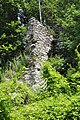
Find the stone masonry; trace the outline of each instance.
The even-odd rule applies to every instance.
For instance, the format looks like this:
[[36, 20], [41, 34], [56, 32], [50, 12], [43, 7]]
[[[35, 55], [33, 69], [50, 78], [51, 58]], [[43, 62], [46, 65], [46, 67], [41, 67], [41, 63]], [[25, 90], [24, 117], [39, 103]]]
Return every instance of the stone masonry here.
[[26, 46], [26, 50], [28, 51], [28, 55], [27, 57], [28, 61], [28, 65], [25, 72], [24, 79], [29, 83], [27, 84], [32, 84], [32, 86], [34, 89], [41, 88], [42, 88], [42, 89], [46, 87], [46, 81], [44, 80], [43, 79], [41, 75], [42, 73], [42, 67], [41, 63], [44, 61], [48, 60], [48, 53], [51, 48], [51, 43], [53, 40], [53, 36], [49, 34], [48, 29], [47, 31], [47, 27], [43, 26], [40, 22], [33, 17], [33, 18], [30, 19], [28, 27], [28, 31], [25, 39], [24, 42], [27, 43]]

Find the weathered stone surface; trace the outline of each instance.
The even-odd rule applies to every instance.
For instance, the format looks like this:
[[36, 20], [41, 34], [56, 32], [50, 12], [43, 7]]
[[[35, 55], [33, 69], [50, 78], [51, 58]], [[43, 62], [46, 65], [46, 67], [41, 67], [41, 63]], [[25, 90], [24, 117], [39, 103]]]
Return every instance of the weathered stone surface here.
[[45, 88], [46, 84], [45, 80], [43, 80], [41, 76], [42, 72], [42, 68], [41, 63], [42, 61], [46, 61], [48, 58], [48, 53], [51, 48], [51, 43], [53, 40], [53, 39], [52, 35], [49, 34], [47, 28], [40, 23], [39, 21], [34, 18], [31, 18], [29, 22], [28, 31], [24, 42], [27, 43], [26, 48], [26, 49], [28, 52], [28, 63], [27, 70], [24, 72], [26, 73], [24, 77], [26, 81], [30, 84], [32, 84], [33, 88], [36, 89], [42, 87], [40, 88]]

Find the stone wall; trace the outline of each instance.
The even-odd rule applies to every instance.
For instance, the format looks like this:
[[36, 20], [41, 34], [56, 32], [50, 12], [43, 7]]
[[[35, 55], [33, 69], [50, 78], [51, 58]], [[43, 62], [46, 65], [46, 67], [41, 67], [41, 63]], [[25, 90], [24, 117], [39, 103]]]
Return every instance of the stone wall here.
[[44, 88], [46, 87], [46, 83], [41, 76], [42, 71], [42, 67], [41, 65], [42, 61], [44, 61], [48, 60], [48, 53], [51, 48], [51, 43], [53, 40], [53, 39], [52, 35], [50, 35], [46, 27], [42, 25], [39, 21], [34, 18], [31, 18], [29, 22], [28, 29], [28, 31], [24, 42], [26, 42], [27, 43], [26, 48], [26, 49], [28, 52], [28, 57], [27, 55], [28, 61], [28, 65], [26, 70], [25, 73], [24, 77], [25, 79], [28, 83], [28, 84], [32, 84], [33, 88], [35, 89], [40, 88]]

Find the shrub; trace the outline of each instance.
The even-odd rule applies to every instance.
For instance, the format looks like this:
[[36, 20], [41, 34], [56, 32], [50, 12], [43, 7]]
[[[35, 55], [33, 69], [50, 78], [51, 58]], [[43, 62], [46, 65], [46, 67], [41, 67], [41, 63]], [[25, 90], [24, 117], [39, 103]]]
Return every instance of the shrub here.
[[47, 79], [47, 88], [50, 94], [53, 95], [57, 95], [61, 93], [68, 94], [69, 96], [70, 92], [70, 88], [69, 84], [67, 80], [67, 78], [63, 77], [60, 73], [56, 71], [55, 67], [52, 67], [51, 63], [48, 61], [44, 64], [43, 69], [43, 77]]
[[38, 101], [35, 102], [31, 104], [24, 106], [20, 107], [16, 107], [12, 108], [12, 110], [10, 114], [10, 115], [12, 119], [13, 120], [20, 120], [18, 119], [25, 120], [58, 120], [56, 119], [61, 120], [78, 120], [80, 117], [79, 111], [80, 105], [80, 100], [79, 102], [80, 97], [76, 95], [71, 97], [70, 97], [66, 95], [62, 95], [62, 94], [57, 97], [58, 98], [53, 97], [49, 97], [45, 99]]

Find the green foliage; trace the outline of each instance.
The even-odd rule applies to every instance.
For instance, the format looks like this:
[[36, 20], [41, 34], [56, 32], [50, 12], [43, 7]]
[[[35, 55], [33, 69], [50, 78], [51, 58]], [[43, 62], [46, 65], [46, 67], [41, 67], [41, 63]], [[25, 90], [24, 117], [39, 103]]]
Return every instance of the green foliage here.
[[[72, 59], [75, 57], [75, 53], [74, 50], [79, 43], [80, 35], [79, 36], [80, 28], [80, 19], [79, 21], [80, 15], [80, 9], [79, 4], [80, 4], [79, 0], [78, 1], [73, 0], [73, 2], [64, 0], [61, 1], [57, 0], [41, 0], [41, 5], [43, 24], [45, 19], [46, 23], [46, 25], [50, 26], [51, 29], [52, 27], [51, 33], [55, 38], [59, 38], [60, 40], [60, 42], [58, 44], [59, 49], [55, 52], [58, 52], [60, 55], [65, 57], [67, 63], [72, 63], [74, 66], [75, 59]], [[1, 66], [2, 66], [6, 63], [4, 62], [8, 59], [10, 59], [18, 53], [16, 52], [23, 51], [24, 47], [22, 40], [25, 34], [26, 30], [26, 28], [22, 26], [21, 27], [20, 21], [17, 21], [17, 17], [18, 15], [19, 9], [22, 9], [23, 11], [23, 16], [25, 16], [23, 22], [26, 25], [29, 20], [32, 17], [36, 17], [39, 21], [39, 14], [38, 1], [36, 0], [17, 0], [19, 1], [11, 0], [6, 0], [4, 3], [4, 0], [1, 0], [0, 15], [1, 16], [0, 23], [1, 23], [0, 30], [0, 44]], [[71, 57], [70, 55], [71, 53]], [[2, 64], [3, 62], [4, 64]]]
[[77, 64], [76, 68], [72, 68], [71, 65], [67, 72], [67, 76], [69, 83], [70, 84], [72, 93], [80, 92], [80, 54], [77, 49], [79, 47], [77, 45], [77, 48], [76, 47], [75, 51], [77, 55], [77, 60], [78, 64]]
[[[46, 79], [47, 79], [47, 87], [46, 91], [38, 93], [34, 92], [31, 88], [27, 87], [25, 83], [21, 83], [13, 78], [13, 80], [11, 81], [4, 82], [0, 84], [0, 95], [1, 105], [5, 104], [4, 108], [2, 105], [1, 108], [1, 112], [2, 120], [6, 117], [7, 120], [7, 118], [13, 120], [20, 120], [18, 119], [24, 120], [28, 120], [26, 119], [33, 120], [40, 120], [38, 119], [47, 120], [52, 120], [50, 119], [57, 120], [55, 119], [64, 120], [76, 120], [80, 119], [80, 98], [79, 73], [77, 72], [80, 72], [75, 70], [79, 68], [78, 67], [74, 68], [70, 67], [67, 72], [66, 77], [62, 76], [57, 70], [58, 67], [62, 67], [64, 63], [64, 60], [57, 56], [55, 58], [51, 59], [43, 64], [43, 78]], [[27, 95], [26, 101], [26, 105], [25, 102], [25, 95]], [[76, 88], [77, 89], [73, 89], [73, 85], [72, 87], [73, 84]], [[2, 100], [6, 100], [4, 102], [4, 104], [2, 104]], [[7, 113], [7, 117], [6, 115]]]
[[80, 9], [79, 7], [80, 1], [77, 1], [73, 0], [73, 2], [64, 0], [60, 1], [59, 2], [58, 9], [59, 9], [57, 18], [58, 22], [58, 24], [59, 22], [62, 29], [62, 31], [60, 33], [60, 38], [61, 42], [59, 44], [60, 48], [60, 52], [59, 53], [65, 57], [67, 62], [73, 64], [73, 67], [75, 63], [75, 59], [74, 59], [76, 55], [75, 56], [75, 51], [74, 51], [77, 45], [79, 44], [80, 38], [79, 31], [80, 33], [80, 19], [79, 21], [80, 15]]
[[61, 93], [68, 94], [69, 96], [70, 92], [70, 89], [69, 84], [66, 78], [62, 76], [59, 72], [57, 72], [55, 68], [57, 65], [56, 66], [55, 64], [57, 63], [55, 61], [54, 64], [55, 66], [53, 67], [52, 68], [52, 64], [48, 61], [44, 64], [43, 69], [43, 77], [47, 79], [47, 84], [48, 90], [50, 94], [51, 95], [55, 95], [53, 96], [57, 95]]
[[28, 120], [26, 119], [33, 120], [40, 120], [38, 119], [45, 120], [52, 120], [50, 119], [55, 120], [57, 119], [62, 120], [78, 120], [80, 117], [79, 111], [80, 105], [80, 100], [79, 102], [80, 97], [76, 95], [71, 97], [70, 97], [66, 95], [60, 95], [56, 98], [52, 97], [46, 98], [46, 99], [35, 102], [29, 105], [24, 106], [20, 107], [15, 107], [13, 108], [11, 113], [10, 115], [12, 118], [12, 120], [17, 119], [15, 120], [19, 120], [21, 118], [23, 120]]
[[55, 57], [51, 58], [49, 58], [49, 63], [50, 61], [51, 66], [57, 70], [62, 69], [64, 69], [65, 60], [64, 59], [59, 57], [60, 56], [55, 55]]
[[[49, 25], [49, 29], [52, 35], [56, 38], [60, 40], [58, 43], [56, 40], [57, 47], [58, 45], [58, 50], [55, 51], [55, 47], [53, 52], [59, 54], [59, 56], [64, 57], [64, 59], [57, 56], [57, 55], [54, 57], [48, 60], [43, 66], [43, 78], [47, 80], [47, 90], [41, 93], [35, 93], [31, 88], [27, 87], [26, 83], [22, 83], [23, 77], [24, 76], [23, 71], [25, 71], [27, 63], [25, 54], [19, 56], [18, 55], [22, 53], [24, 49], [23, 39], [27, 30], [27, 27], [21, 25], [21, 23], [17, 18], [19, 10], [19, 9], [23, 9], [23, 14], [25, 17], [23, 22], [25, 26], [29, 20], [29, 18], [34, 17], [36, 17], [39, 21], [39, 14], [38, 1], [36, 0], [5, 0], [0, 0], [0, 83], [0, 119], [3, 120], [10, 120], [8, 119], [15, 120], [40, 120], [38, 119], [45, 120], [79, 120], [80, 118], [80, 63], [80, 49], [79, 51], [80, 45], [79, 43], [80, 39], [80, 1], [78, 0], [72, 0], [74, 1], [68, 0], [69, 1], [63, 0], [41, 0], [42, 19], [44, 24], [44, 20], [46, 21], [46, 25]], [[14, 56], [18, 56], [18, 57], [14, 58]], [[5, 73], [3, 69], [3, 68], [5, 68]], [[7, 65], [4, 63], [7, 62]], [[23, 105], [26, 104], [28, 105]]]
[[2, 72], [1, 70], [2, 75], [1, 76], [1, 81], [10, 80], [14, 78], [14, 79], [19, 80], [23, 79], [23, 74], [24, 76], [23, 72], [26, 68], [27, 62], [27, 57], [25, 53], [23, 55], [21, 54], [15, 58], [11, 61], [8, 61], [6, 66], [6, 70], [2, 73]]
[[23, 51], [24, 47], [23, 43], [22, 41], [25, 34], [27, 30], [27, 27], [23, 26], [21, 26], [20, 21], [17, 20], [19, 19], [17, 19], [20, 6], [21, 2], [20, 4], [20, 1], [10, 0], [12, 1], [8, 0], [6, 0], [4, 3], [4, 0], [0, 0], [0, 24], [1, 24], [0, 29], [0, 57], [1, 55], [0, 60], [0, 65], [1, 67], [5, 66], [5, 63], [9, 60], [10, 60], [15, 56], [22, 51]]
[[[2, 64], [8, 60], [6, 59], [10, 60], [11, 58], [12, 57], [13, 57], [19, 53], [19, 52], [23, 50], [23, 45], [22, 40], [24, 36], [24, 34], [26, 30], [26, 28], [22, 26], [19, 26], [19, 21], [15, 22], [13, 21], [10, 23], [5, 23], [7, 24], [6, 27], [7, 31], [6, 29], [5, 33], [2, 34], [0, 38], [1, 43], [0, 50], [1, 60], [1, 64]], [[10, 34], [9, 32], [10, 30]]]
[[9, 111], [10, 113], [10, 108], [9, 104], [4, 98], [0, 98], [0, 119], [2, 120], [6, 119], [4, 120], [10, 120]]
[[4, 82], [0, 84], [0, 91], [1, 89], [0, 98], [3, 99], [4, 99], [9, 102], [10, 105], [13, 106], [17, 105], [17, 106], [22, 104], [26, 104], [24, 103], [25, 95], [27, 95], [27, 100], [26, 100], [28, 103], [32, 101], [30, 100], [34, 100], [34, 95], [32, 95], [32, 92], [30, 88], [28, 87], [27, 87], [26, 83], [22, 84], [24, 83], [17, 81], [14, 79], [13, 80]]
[[30, 87], [29, 86], [28, 88], [26, 83], [22, 83], [18, 81], [16, 82], [13, 78], [13, 80], [1, 83], [0, 86], [0, 92], [1, 90], [0, 95], [0, 119], [2, 120], [6, 119], [7, 120], [11, 119], [10, 114], [12, 108], [14, 108], [14, 106], [18, 106], [16, 107], [21, 106], [24, 104], [29, 104], [33, 101], [35, 101], [36, 97], [36, 93], [34, 97], [34, 93]]

